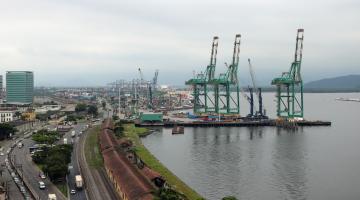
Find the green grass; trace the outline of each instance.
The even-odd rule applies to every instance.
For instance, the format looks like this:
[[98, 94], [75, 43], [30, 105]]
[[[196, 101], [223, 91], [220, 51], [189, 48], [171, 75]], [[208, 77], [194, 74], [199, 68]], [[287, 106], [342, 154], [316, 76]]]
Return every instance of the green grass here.
[[124, 129], [125, 136], [132, 140], [135, 146], [136, 151], [138, 155], [148, 166], [158, 172], [166, 179], [167, 183], [174, 187], [175, 190], [184, 194], [187, 198], [191, 200], [202, 199], [202, 197], [196, 192], [188, 186], [181, 180], [169, 170], [147, 150], [141, 142], [139, 135], [145, 134], [147, 130], [146, 128], [137, 128], [132, 124], [126, 124], [124, 125], [125, 131]]
[[58, 182], [60, 183], [55, 183], [55, 185], [65, 196], [66, 198], [68, 194], [67, 186], [66, 182]]
[[100, 126], [94, 126], [89, 132], [86, 138], [85, 145], [85, 154], [86, 160], [89, 166], [96, 169], [103, 167], [103, 161], [100, 150], [99, 151], [98, 139], [98, 135], [100, 132]]

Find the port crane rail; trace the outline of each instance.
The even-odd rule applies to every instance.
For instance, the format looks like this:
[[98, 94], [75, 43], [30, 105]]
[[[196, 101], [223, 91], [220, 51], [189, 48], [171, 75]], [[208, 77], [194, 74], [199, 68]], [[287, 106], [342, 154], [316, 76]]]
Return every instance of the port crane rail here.
[[285, 72], [279, 77], [272, 80], [271, 84], [276, 86], [277, 108], [277, 116], [280, 118], [290, 119], [299, 118], [303, 118], [304, 113], [303, 94], [303, 83], [300, 72], [301, 68], [302, 54], [303, 49], [304, 29], [298, 29], [297, 32], [296, 42], [296, 46], [294, 60], [291, 65], [289, 72]]

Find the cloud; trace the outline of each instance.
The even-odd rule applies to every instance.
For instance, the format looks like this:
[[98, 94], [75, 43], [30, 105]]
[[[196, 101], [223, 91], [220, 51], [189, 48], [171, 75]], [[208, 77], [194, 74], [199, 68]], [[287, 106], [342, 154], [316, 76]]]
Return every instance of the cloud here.
[[1, 74], [8, 70], [31, 70], [35, 72], [36, 85], [104, 85], [117, 79], [130, 79], [138, 77], [137, 68], [141, 66], [147, 79], [151, 78], [156, 68], [160, 70], [159, 82], [179, 85], [192, 76], [192, 70], [203, 71], [209, 61], [211, 40], [214, 35], [220, 36], [217, 73], [226, 70], [223, 64], [231, 58], [233, 40], [236, 33], [242, 33], [242, 42], [239, 75], [242, 80], [249, 80], [249, 75], [246, 61], [248, 57], [252, 59], [260, 84], [268, 84], [271, 78], [288, 69], [293, 57], [296, 30], [299, 26], [305, 28], [304, 55], [303, 69], [305, 81], [339, 74], [358, 73], [359, 61], [360, 28], [357, 24], [360, 20], [360, 5], [356, 0], [340, 1], [311, 0], [299, 1], [280, 0], [272, 1], [251, 0], [245, 1], [192, 1], [188, 0], [176, 1], [159, 0], [155, 1], [137, 0], [133, 1], [97, 0], [49, 1], [41, 0], [25, 1], [14, 0], [5, 2], [0, 8], [0, 58]]

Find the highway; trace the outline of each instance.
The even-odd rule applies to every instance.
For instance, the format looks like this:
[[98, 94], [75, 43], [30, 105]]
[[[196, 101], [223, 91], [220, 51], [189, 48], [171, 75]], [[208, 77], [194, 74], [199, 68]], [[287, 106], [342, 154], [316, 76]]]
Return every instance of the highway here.
[[82, 134], [84, 134], [83, 131], [84, 133], [86, 129], [86, 125], [87, 124], [83, 123], [81, 124], [75, 125], [73, 129], [75, 131], [76, 135], [74, 138], [70, 137], [72, 136], [68, 134], [64, 137], [66, 137], [68, 142], [73, 141], [73, 151], [72, 155], [71, 162], [69, 165], [69, 173], [67, 177], [68, 183], [69, 192], [73, 189], [77, 191], [76, 192], [75, 194], [70, 194], [70, 199], [73, 200], [86, 200], [87, 198], [85, 191], [85, 189], [79, 190], [76, 190], [75, 183], [75, 176], [78, 175], [82, 175], [80, 171], [79, 165], [78, 162], [78, 153], [77, 148], [81, 139], [83, 139]]
[[[29, 147], [33, 146], [36, 143], [29, 138], [27, 139], [23, 139], [22, 143], [25, 145], [21, 148], [15, 147], [11, 154], [14, 162], [22, 166], [22, 170], [25, 178], [30, 185], [31, 190], [35, 192], [41, 200], [46, 200], [49, 193], [55, 193], [58, 199], [67, 199], [54, 184], [50, 182], [48, 178], [42, 180], [39, 176], [40, 170], [35, 164], [32, 160], [29, 150]], [[67, 178], [69, 182], [68, 184], [69, 194], [71, 189], [74, 189], [74, 180], [75, 174], [80, 174], [79, 167], [77, 163], [77, 158], [75, 149], [77, 144], [79, 140], [78, 133], [86, 128], [86, 124], [82, 124], [74, 125], [73, 131], [74, 129], [78, 135], [74, 138], [71, 137], [71, 131], [65, 133], [64, 138], [68, 138], [69, 144], [73, 138], [74, 142], [74, 148], [71, 161], [69, 172], [70, 172]], [[84, 190], [79, 190], [75, 194], [70, 196], [70, 199], [83, 200], [87, 200], [86, 195]], [[39, 189], [39, 181], [43, 181], [47, 187], [44, 189]], [[63, 138], [56, 143], [63, 143]]]
[[3, 181], [7, 183], [9, 199], [24, 199], [24, 197], [20, 191], [19, 187], [16, 184], [13, 178], [10, 173], [13, 172], [11, 171], [9, 162], [5, 162], [6, 159], [9, 160], [8, 156], [6, 152], [11, 146], [15, 141], [13, 140], [4, 140], [6, 141], [2, 141], [1, 146], [3, 149], [3, 151], [1, 151], [5, 154], [2, 156], [0, 156], [0, 160], [1, 166], [0, 164], [1, 174], [1, 181]]
[[[73, 150], [70, 164], [69, 165], [69, 174], [67, 175], [68, 197], [72, 200], [83, 200], [92, 199], [97, 200], [120, 199], [117, 194], [111, 182], [107, 176], [104, 168], [96, 169], [90, 168], [87, 164], [84, 151], [85, 140], [88, 132], [86, 129], [86, 123], [80, 123], [72, 127], [74, 128], [65, 134], [56, 144], [59, 144], [64, 142], [63, 138], [67, 138], [68, 144], [73, 143]], [[33, 146], [36, 143], [30, 138], [22, 138], [21, 142], [25, 145], [21, 148], [15, 146], [9, 155], [12, 160], [19, 167], [20, 177], [22, 175], [30, 190], [35, 195], [35, 199], [44, 200], [48, 200], [48, 193], [56, 193], [57, 199], [63, 200], [67, 199], [54, 184], [50, 182], [49, 178], [41, 179], [39, 175], [41, 171], [32, 160], [29, 150], [29, 147]], [[3, 169], [3, 177], [8, 176], [4, 179], [9, 181], [11, 199], [22, 199], [24, 198], [12, 179], [10, 173]], [[84, 182], [84, 188], [81, 190], [76, 190], [76, 194], [70, 194], [70, 190], [75, 189], [75, 175], [79, 174], [82, 175]], [[107, 103], [106, 111], [100, 112], [102, 118], [112, 117], [111, 107]], [[4, 151], [5, 153], [15, 141], [10, 141], [4, 144]], [[43, 181], [46, 185], [46, 189], [39, 189], [39, 181]], [[73, 129], [76, 134], [75, 138], [70, 136]], [[0, 156], [0, 161], [4, 162], [6, 156]], [[41, 128], [46, 128], [49, 126], [45, 126]]]
[[[21, 142], [25, 145], [21, 148], [15, 147], [12, 153], [12, 156], [14, 160], [14, 162], [22, 166], [22, 170], [23, 172], [24, 178], [29, 184], [29, 188], [37, 194], [40, 200], [44, 200], [48, 199], [48, 194], [51, 193], [55, 193], [58, 199], [66, 199], [64, 196], [57, 188], [54, 184], [52, 184], [48, 178], [42, 180], [39, 176], [40, 171], [38, 167], [32, 161], [31, 155], [30, 155], [29, 151], [29, 147], [34, 145], [36, 143], [30, 139], [25, 139]], [[46, 187], [45, 189], [40, 189], [39, 186], [39, 181], [43, 181], [45, 183]]]

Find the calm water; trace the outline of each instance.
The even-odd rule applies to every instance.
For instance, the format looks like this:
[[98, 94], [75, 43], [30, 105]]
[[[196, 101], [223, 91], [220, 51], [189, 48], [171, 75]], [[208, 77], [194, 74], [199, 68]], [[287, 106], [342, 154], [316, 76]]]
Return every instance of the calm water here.
[[[163, 163], [179, 177], [207, 199], [219, 199], [228, 195], [233, 195], [241, 199], [250, 199], [259, 200], [278, 199], [353, 200], [360, 200], [360, 103], [335, 101], [335, 97], [350, 97], [359, 98], [360, 94], [305, 94], [305, 119], [312, 119], [331, 120], [333, 123], [331, 127], [307, 127], [294, 132], [289, 132], [272, 127], [250, 128], [185, 128], [185, 135], [171, 135], [171, 129], [163, 129], [143, 139], [145, 146]], [[265, 93], [264, 98], [266, 108], [271, 116], [275, 116], [274, 99], [274, 94]], [[243, 115], [248, 112], [247, 106], [243, 100], [242, 111]]]

